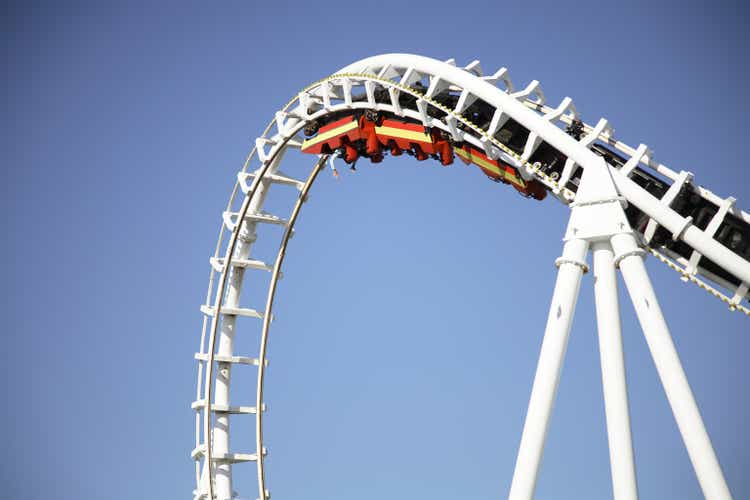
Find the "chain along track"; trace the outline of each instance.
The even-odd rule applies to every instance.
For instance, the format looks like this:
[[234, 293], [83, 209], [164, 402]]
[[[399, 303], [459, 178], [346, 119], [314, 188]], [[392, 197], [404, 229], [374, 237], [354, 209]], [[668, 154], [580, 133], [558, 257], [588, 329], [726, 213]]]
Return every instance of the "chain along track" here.
[[[750, 309], [741, 302], [749, 297], [750, 263], [712, 238], [728, 213], [750, 227], [750, 215], [735, 208], [733, 198], [724, 200], [702, 187], [692, 185], [692, 173], [678, 173], [655, 161], [645, 145], [633, 148], [615, 138], [607, 121], [603, 119], [594, 126], [583, 123], [579, 141], [569, 136], [561, 129], [579, 118], [571, 99], [566, 98], [556, 108], [548, 107], [537, 80], [516, 93], [504, 67], [491, 76], [484, 76], [477, 60], [461, 69], [452, 61], [442, 62], [418, 56], [395, 54], [365, 59], [305, 88], [279, 111], [256, 142], [239, 173], [224, 214], [210, 270], [199, 352], [195, 355], [198, 365], [196, 400], [191, 406], [196, 410], [194, 459], [196, 484], [194, 499], [232, 497], [232, 465], [248, 461], [256, 464], [259, 498], [269, 498], [263, 461], [267, 451], [263, 440], [264, 386], [268, 339], [273, 317], [273, 304], [286, 250], [299, 214], [311, 188], [328, 157], [322, 154], [304, 181], [284, 174], [278, 169], [286, 152], [302, 148], [301, 130], [307, 123], [345, 110], [374, 109], [421, 122], [426, 127], [436, 127], [450, 134], [454, 141], [473, 144], [493, 159], [499, 158], [517, 168], [527, 180], [534, 179], [542, 183], [563, 205], [575, 203], [575, 188], [570, 182], [576, 169], [590, 167], [599, 157], [581, 155], [574, 147], [582, 144], [588, 148], [599, 140], [627, 157], [622, 165], [609, 167], [616, 185], [626, 201], [635, 204], [649, 219], [641, 233], [643, 247], [687, 281], [695, 284], [734, 309], [750, 316]], [[685, 187], [719, 208], [703, 232], [692, 225], [692, 219], [675, 213], [670, 206], [678, 189]], [[232, 367], [239, 365], [257, 366], [255, 406], [231, 406], [229, 395]], [[258, 358], [236, 356], [233, 349], [237, 317], [262, 320]], [[264, 312], [240, 307], [240, 296], [246, 271], [270, 271]], [[237, 453], [229, 451], [230, 415], [255, 415], [255, 452]], [[277, 225], [284, 228], [275, 262], [271, 264], [249, 258], [260, 225]], [[628, 179], [636, 169], [645, 169], [671, 181], [673, 187], [660, 199], [637, 200], [627, 194], [644, 189]], [[299, 193], [287, 219], [261, 211], [269, 190], [276, 185], [294, 187]], [[494, 135], [509, 118], [515, 120], [530, 130], [523, 152], [515, 151]], [[554, 179], [532, 155], [543, 144], [549, 144], [567, 157], [563, 171]], [[679, 242], [690, 246], [689, 257], [653, 243], [654, 233], [664, 225]], [[479, 126], [461, 112], [478, 99], [493, 109], [489, 126]], [[459, 97], [453, 109], [434, 98], [441, 91], [450, 91]], [[718, 272], [701, 267], [704, 254], [725, 265]], [[388, 92], [389, 100], [378, 102], [375, 97], [377, 87]], [[412, 96], [412, 106], [401, 106], [400, 96]], [[435, 109], [441, 117], [430, 116]]]

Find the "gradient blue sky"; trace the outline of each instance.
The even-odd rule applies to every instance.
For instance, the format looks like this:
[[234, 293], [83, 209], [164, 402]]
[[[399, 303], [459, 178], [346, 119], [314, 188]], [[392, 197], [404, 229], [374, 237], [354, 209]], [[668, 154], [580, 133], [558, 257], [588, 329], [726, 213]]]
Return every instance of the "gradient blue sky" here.
[[[647, 143], [666, 165], [695, 172], [698, 182], [750, 209], [747, 143], [748, 9], [741, 2], [535, 2], [526, 4], [498, 2], [276, 2], [245, 2], [6, 4], [2, 21], [4, 85], [2, 151], [3, 260], [9, 279], [3, 309], [8, 322], [2, 354], [6, 400], [2, 414], [6, 450], [0, 464], [0, 480], [5, 498], [187, 498], [192, 488], [193, 401], [201, 304], [221, 211], [246, 153], [273, 113], [304, 85], [362, 57], [387, 52], [412, 52], [465, 64], [478, 57], [487, 72], [507, 65], [517, 86], [539, 78], [551, 103], [570, 95], [589, 123], [605, 115], [628, 144]], [[459, 164], [447, 169], [398, 159], [334, 182], [327, 174], [315, 188], [290, 248], [271, 344], [268, 389], [268, 478], [275, 499], [489, 499], [507, 496], [568, 211], [550, 199], [537, 204]], [[648, 266], [734, 497], [750, 499], [750, 399], [748, 395], [750, 322], [651, 260]], [[611, 494], [591, 281], [585, 277], [537, 490], [542, 499], [601, 499]], [[627, 297], [622, 295], [623, 324], [639, 485], [642, 499], [700, 498], [700, 491]], [[237, 467], [237, 486], [243, 498], [256, 498], [252, 467]], [[238, 384], [237, 405], [253, 399], [249, 384]], [[249, 433], [236, 436], [237, 451], [252, 451]], [[258, 332], [243, 331], [248, 353]]]

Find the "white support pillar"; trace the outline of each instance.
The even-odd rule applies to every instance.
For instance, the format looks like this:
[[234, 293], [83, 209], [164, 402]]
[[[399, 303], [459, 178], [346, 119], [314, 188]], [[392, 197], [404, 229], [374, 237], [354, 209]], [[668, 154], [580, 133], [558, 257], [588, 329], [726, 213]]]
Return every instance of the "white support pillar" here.
[[513, 477], [509, 498], [515, 500], [525, 500], [533, 498], [539, 466], [541, 461], [549, 421], [557, 389], [581, 282], [581, 278], [586, 268], [585, 259], [589, 243], [579, 239], [572, 239], [565, 243], [562, 257], [555, 263], [560, 267], [553, 295], [533, 386]]
[[608, 242], [597, 242], [592, 245], [595, 298], [603, 388], [609, 447], [613, 494], [614, 500], [634, 500], [638, 498], [636, 477], [633, 454], [626, 379], [621, 332], [617, 283], [612, 248]]
[[637, 246], [634, 237], [630, 234], [619, 234], [612, 237], [612, 245], [628, 290], [660, 378], [704, 496], [708, 499], [715, 500], [731, 499], [731, 495], [680, 361], [641, 256], [642, 252]]
[[[222, 455], [230, 452], [230, 416], [227, 412], [216, 415], [213, 428], [212, 449], [214, 455]], [[213, 404], [225, 406], [230, 406], [231, 363], [218, 361]], [[234, 340], [236, 329], [236, 316], [225, 315], [221, 319], [219, 345], [217, 354], [226, 357], [231, 357], [234, 353]], [[232, 500], [232, 465], [228, 463], [220, 463], [215, 466], [215, 483], [214, 494], [218, 500]], [[228, 289], [223, 307], [240, 308], [240, 298], [245, 268], [231, 268], [228, 280]], [[242, 238], [237, 244], [234, 259], [247, 259], [250, 253], [252, 245], [255, 239], [255, 223], [243, 223], [242, 232]]]
[[[213, 456], [230, 453], [230, 416], [227, 412], [216, 415], [211, 438]], [[233, 498], [232, 463], [219, 463], [213, 468], [207, 465], [209, 471], [213, 470], [215, 477], [214, 495], [219, 500], [229, 500]], [[230, 406], [231, 363], [217, 362], [218, 370], [216, 374], [213, 405]], [[244, 260], [250, 256], [252, 246], [256, 239], [256, 222], [238, 220], [240, 235], [231, 260]], [[234, 356], [234, 344], [237, 316], [222, 315], [217, 354], [226, 357]], [[233, 308], [241, 307], [240, 301], [245, 269], [233, 266], [229, 271], [226, 296], [222, 307]], [[250, 203], [247, 213], [252, 214], [259, 212], [265, 201], [269, 188], [269, 182], [261, 181], [258, 185], [254, 196]], [[269, 168], [269, 174], [275, 173], [285, 152], [282, 150]], [[229, 266], [231, 261], [226, 259], [224, 265]]]

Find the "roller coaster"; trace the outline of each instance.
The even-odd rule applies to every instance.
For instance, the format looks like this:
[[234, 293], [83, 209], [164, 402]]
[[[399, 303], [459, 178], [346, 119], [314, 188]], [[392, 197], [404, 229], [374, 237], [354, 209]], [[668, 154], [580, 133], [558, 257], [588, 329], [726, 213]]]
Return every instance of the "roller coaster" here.
[[[606, 118], [591, 126], [583, 121], [569, 97], [556, 106], [548, 106], [538, 80], [516, 90], [504, 68], [485, 76], [477, 60], [461, 68], [454, 62], [404, 54], [389, 54], [363, 59], [303, 89], [280, 110], [259, 137], [240, 172], [223, 216], [215, 253], [209, 260], [210, 270], [199, 349], [196, 400], [191, 404], [195, 412], [195, 480], [194, 499], [233, 499], [232, 475], [235, 464], [254, 463], [260, 500], [271, 498], [266, 478], [264, 428], [267, 351], [277, 287], [290, 238], [309, 193], [320, 173], [329, 167], [337, 174], [337, 162], [355, 169], [358, 161], [381, 162], [386, 156], [410, 155], [419, 160], [448, 166], [457, 158], [482, 170], [491, 180], [506, 184], [535, 201], [551, 197], [571, 209], [562, 254], [555, 262], [558, 272], [509, 494], [510, 499], [532, 499], [549, 422], [583, 273], [590, 271], [585, 257], [591, 252], [613, 491], [616, 499], [634, 499], [638, 496], [631, 437], [615, 270], [620, 270], [704, 496], [713, 499], [732, 498], [645, 268], [644, 259], [648, 254], [738, 313], [750, 316], [750, 215], [737, 207], [735, 198], [721, 198], [695, 182], [693, 173], [673, 170], [656, 160], [647, 145], [630, 146], [617, 139]], [[256, 373], [256, 400], [249, 406], [230, 405], [231, 372], [236, 365], [251, 365]], [[240, 298], [246, 273], [267, 272], [266, 302], [263, 311], [241, 306]], [[234, 345], [239, 317], [254, 318], [261, 336], [255, 357], [236, 355]], [[251, 258], [260, 225], [277, 225], [283, 229], [273, 263]], [[254, 442], [248, 453], [230, 450], [230, 417], [239, 415], [254, 422]], [[297, 194], [286, 218], [263, 211], [264, 203], [271, 189], [294, 189]], [[286, 154], [308, 155], [314, 159], [310, 171], [293, 176], [280, 169]]]

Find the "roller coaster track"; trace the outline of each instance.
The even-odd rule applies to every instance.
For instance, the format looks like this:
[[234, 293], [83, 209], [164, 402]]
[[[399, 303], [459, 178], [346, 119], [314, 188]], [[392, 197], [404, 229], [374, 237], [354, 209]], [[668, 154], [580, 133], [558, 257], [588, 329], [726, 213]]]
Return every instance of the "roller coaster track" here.
[[[633, 205], [647, 217], [647, 224], [638, 230], [621, 221], [620, 230], [634, 233], [637, 245], [617, 254], [613, 265], [632, 266], [646, 251], [678, 273], [683, 280], [696, 284], [737, 311], [750, 315], [747, 305], [750, 262], [714, 238], [719, 227], [728, 214], [750, 227], [750, 215], [736, 208], [734, 198], [723, 199], [694, 183], [690, 172], [676, 172], [655, 160], [645, 144], [634, 148], [616, 139], [607, 120], [601, 119], [594, 126], [584, 123], [579, 140], [562, 130], [579, 117], [571, 99], [566, 98], [556, 107], [548, 106], [537, 80], [520, 90], [514, 88], [505, 68], [485, 77], [477, 60], [461, 69], [452, 61], [442, 62], [420, 56], [393, 54], [364, 59], [303, 89], [279, 111], [258, 139], [239, 173], [224, 214], [214, 255], [210, 259], [210, 272], [199, 351], [195, 356], [198, 363], [194, 451], [196, 487], [193, 498], [232, 498], [232, 465], [249, 461], [256, 464], [259, 499], [270, 498], [263, 464], [266, 452], [263, 429], [265, 407], [264, 390], [267, 349], [277, 285], [294, 226], [315, 181], [329, 157], [321, 154], [308, 174], [288, 175], [280, 170], [284, 157], [303, 147], [302, 129], [308, 123], [343, 111], [370, 109], [389, 113], [445, 131], [457, 143], [468, 143], [482, 150], [490, 159], [499, 159], [517, 168], [525, 179], [540, 181], [559, 202], [580, 213], [592, 205], [610, 206], [622, 213], [621, 207]], [[670, 206], [677, 192], [684, 187], [719, 208], [702, 230]], [[241, 364], [257, 368], [255, 406], [230, 406], [230, 385], [233, 369]], [[230, 451], [230, 415], [253, 415], [255, 423], [255, 449], [244, 453]], [[237, 356], [233, 348], [239, 316], [259, 321], [260, 339], [257, 357]], [[269, 273], [264, 311], [241, 307], [240, 296], [247, 273]], [[276, 259], [269, 263], [251, 259], [251, 250], [263, 226], [280, 226], [283, 230]], [[297, 190], [287, 218], [266, 213], [262, 209], [271, 188]], [[530, 131], [522, 152], [514, 151], [495, 136], [497, 131], [511, 118]], [[534, 153], [544, 143], [568, 158], [559, 176], [550, 176], [539, 163], [531, 161]], [[670, 188], [659, 200], [630, 178], [638, 168], [668, 181]], [[626, 160], [623, 166], [610, 165], [589, 149], [596, 141], [610, 146]], [[674, 240], [689, 247], [690, 254], [681, 254], [653, 241], [657, 229], [667, 230]], [[582, 273], [588, 266], [567, 246], [557, 267]], [[475, 101], [492, 110], [489, 124], [475, 124], [464, 111]], [[589, 178], [613, 188], [612, 196], [596, 197], [584, 186]], [[730, 494], [717, 485], [720, 481], [700, 480], [706, 496]], [[533, 483], [525, 490], [514, 481], [511, 498], [525, 498], [533, 494]], [[449, 91], [458, 97], [455, 107], [448, 107], [434, 96]], [[566, 240], [576, 239], [576, 219], [572, 217]], [[376, 90], [387, 90], [388, 100], [376, 99]], [[412, 96], [409, 106], [403, 106], [401, 96]], [[582, 180], [580, 186], [571, 184], [575, 173]], [[708, 270], [702, 265], [707, 259], [715, 265]], [[584, 260], [588, 244], [581, 249]]]

